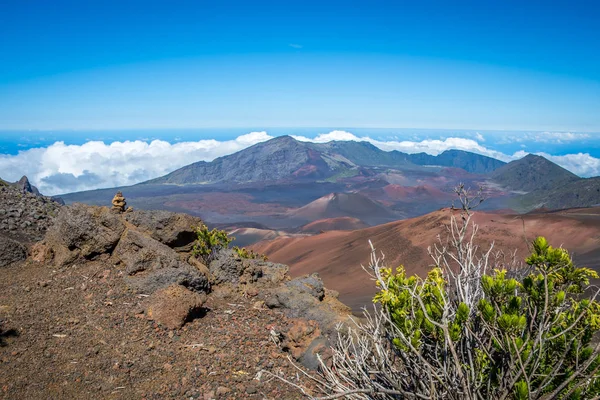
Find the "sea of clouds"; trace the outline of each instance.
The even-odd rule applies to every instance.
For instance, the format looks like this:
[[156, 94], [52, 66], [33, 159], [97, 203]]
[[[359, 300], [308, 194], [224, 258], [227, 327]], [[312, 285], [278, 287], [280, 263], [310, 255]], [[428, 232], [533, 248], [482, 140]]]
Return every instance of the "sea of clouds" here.
[[[264, 131], [247, 133], [232, 140], [206, 140], [172, 143], [161, 140], [155, 140], [148, 142], [139, 140], [107, 143], [100, 141], [90, 141], [81, 145], [69, 145], [59, 141], [47, 147], [30, 149], [20, 152], [16, 155], [0, 155], [0, 178], [9, 181], [15, 181], [24, 175], [45, 194], [50, 195], [101, 188], [130, 185], [161, 176], [183, 166], [199, 161], [210, 161], [218, 157], [228, 155], [260, 142], [274, 138]], [[424, 152], [435, 156], [448, 149], [459, 149], [492, 157], [507, 162], [524, 157], [527, 153], [522, 150], [509, 155], [485, 146], [485, 138], [479, 133], [473, 138], [449, 137], [444, 139], [410, 140], [376, 140], [366, 136], [358, 137], [352, 133], [344, 131], [333, 131], [313, 137], [294, 136], [297, 140], [321, 143], [333, 140], [344, 140], [367, 141], [385, 151], [396, 150], [408, 153]], [[600, 159], [585, 153], [572, 154], [556, 156], [544, 153], [535, 153], [545, 157], [580, 176], [587, 177], [600, 175]], [[556, 140], [574, 140], [573, 134], [563, 134]]]

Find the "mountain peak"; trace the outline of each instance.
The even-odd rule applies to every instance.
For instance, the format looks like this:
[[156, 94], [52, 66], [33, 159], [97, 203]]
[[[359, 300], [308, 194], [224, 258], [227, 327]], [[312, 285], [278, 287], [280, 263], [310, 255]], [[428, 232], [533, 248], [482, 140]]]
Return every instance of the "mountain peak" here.
[[18, 186], [25, 191], [30, 192], [31, 192], [31, 185], [27, 177], [27, 176], [24, 175], [17, 183]]
[[263, 144], [275, 144], [275, 143], [279, 144], [283, 144], [300, 143], [300, 141], [296, 140], [296, 139], [289, 135], [280, 135], [282, 136], [277, 136], [267, 141], [263, 142], [260, 143]]
[[39, 196], [40, 194], [39, 190], [34, 186], [30, 183], [29, 179], [24, 174], [21, 179], [14, 184], [19, 190], [20, 191], [24, 193], [31, 193]]
[[496, 170], [491, 176], [494, 181], [511, 190], [516, 190], [528, 192], [541, 189], [547, 189], [558, 185], [575, 181], [581, 179], [576, 175], [545, 158], [541, 156], [533, 154], [528, 154], [522, 158], [511, 162]]
[[528, 153], [527, 155], [521, 158], [521, 160], [530, 161], [537, 160], [542, 161], [540, 160], [544, 160], [548, 162], [552, 162], [551, 161], [542, 156], [531, 153]]

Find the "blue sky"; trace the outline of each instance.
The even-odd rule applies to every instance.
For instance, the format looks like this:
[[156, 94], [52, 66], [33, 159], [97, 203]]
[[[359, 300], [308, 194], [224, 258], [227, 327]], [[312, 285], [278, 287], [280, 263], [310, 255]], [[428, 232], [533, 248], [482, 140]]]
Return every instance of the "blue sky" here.
[[278, 127], [360, 127], [575, 131], [600, 132], [600, 4], [592, 1], [467, 1], [393, 1], [318, 1], [208, 1], [170, 2], [136, 1], [70, 2], [59, 1], [4, 1], [0, 3], [0, 130], [86, 130]]

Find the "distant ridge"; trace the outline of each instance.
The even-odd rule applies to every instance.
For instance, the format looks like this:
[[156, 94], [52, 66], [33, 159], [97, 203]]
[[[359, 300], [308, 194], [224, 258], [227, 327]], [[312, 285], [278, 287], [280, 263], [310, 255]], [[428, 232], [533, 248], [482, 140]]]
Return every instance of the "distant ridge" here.
[[600, 177], [592, 178], [579, 178], [576, 180], [563, 183], [557, 185], [549, 188], [528, 193], [520, 198], [520, 203], [529, 208], [542, 208], [554, 210], [582, 207], [591, 207], [600, 205]]
[[489, 157], [465, 151], [451, 149], [443, 152], [437, 156], [432, 156], [425, 153], [420, 153], [408, 155], [409, 160], [413, 163], [419, 165], [436, 165], [448, 167], [452, 167], [464, 169], [468, 172], [478, 174], [484, 174], [492, 172], [505, 165], [505, 162]]
[[577, 181], [581, 179], [576, 175], [541, 156], [530, 154], [520, 159], [511, 162], [497, 169], [490, 175], [493, 181], [508, 189], [518, 191], [532, 192], [538, 190], [545, 190]]
[[183, 167], [164, 176], [145, 182], [147, 184], [174, 184], [178, 185], [197, 184], [302, 181], [315, 181], [340, 176], [352, 176], [361, 173], [361, 168], [380, 168], [385, 167], [403, 170], [419, 169], [423, 166], [453, 167], [463, 169], [467, 172], [481, 174], [491, 172], [505, 164], [501, 161], [477, 154], [458, 150], [448, 150], [437, 156], [431, 156], [423, 153], [415, 154], [408, 154], [397, 151], [384, 151], [367, 142], [343, 141], [335, 141], [323, 143], [300, 142], [289, 136], [279, 136], [268, 141], [257, 144], [233, 154], [218, 158], [210, 162], [201, 161]]

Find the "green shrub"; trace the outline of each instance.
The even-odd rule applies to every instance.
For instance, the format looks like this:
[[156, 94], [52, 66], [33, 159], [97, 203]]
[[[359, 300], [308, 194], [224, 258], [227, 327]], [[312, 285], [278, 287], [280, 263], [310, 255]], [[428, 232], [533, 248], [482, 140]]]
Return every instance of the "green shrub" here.
[[[220, 250], [228, 248], [229, 244], [236, 238], [230, 236], [223, 230], [219, 230], [214, 228], [210, 231], [206, 225], [202, 225], [194, 228], [197, 238], [194, 243], [192, 253], [195, 256], [199, 258], [206, 264], [210, 263], [215, 256]], [[257, 253], [252, 250], [248, 250], [242, 247], [234, 246], [233, 249], [239, 257], [247, 259], [261, 259], [265, 261], [268, 259], [266, 255]]]
[[[482, 291], [478, 299], [473, 299], [470, 306], [452, 293], [451, 280], [439, 267], [432, 270], [424, 280], [416, 276], [407, 277], [402, 266], [393, 274], [389, 268], [381, 268], [381, 278], [386, 283], [374, 299], [384, 306], [395, 329], [390, 332], [396, 351], [419, 354], [423, 363], [420, 368], [425, 374], [428, 363], [439, 368], [456, 363], [456, 376], [465, 380], [456, 387], [473, 392], [473, 398], [500, 398], [503, 393], [511, 392], [514, 399], [547, 398], [593, 398], [600, 394], [600, 357], [592, 346], [592, 338], [600, 329], [600, 305], [596, 300], [578, 296], [588, 288], [591, 278], [598, 278], [598, 274], [591, 269], [575, 267], [567, 251], [561, 248], [552, 248], [542, 236], [533, 242], [533, 253], [525, 260], [531, 271], [522, 278], [511, 278], [506, 270], [496, 270], [480, 277]], [[442, 377], [440, 384], [451, 384]], [[443, 385], [437, 392], [443, 393]]]
[[226, 232], [222, 230], [218, 230], [214, 228], [210, 231], [206, 225], [202, 224], [201, 226], [194, 228], [197, 236], [193, 246], [192, 254], [202, 260], [207, 265], [221, 249], [227, 248], [229, 244], [234, 238], [228, 236]]
[[249, 250], [243, 247], [241, 248], [237, 246], [234, 246], [233, 249], [237, 254], [240, 257], [246, 259], [260, 259], [264, 261], [268, 261], [268, 257], [266, 255], [257, 253], [253, 250]]

